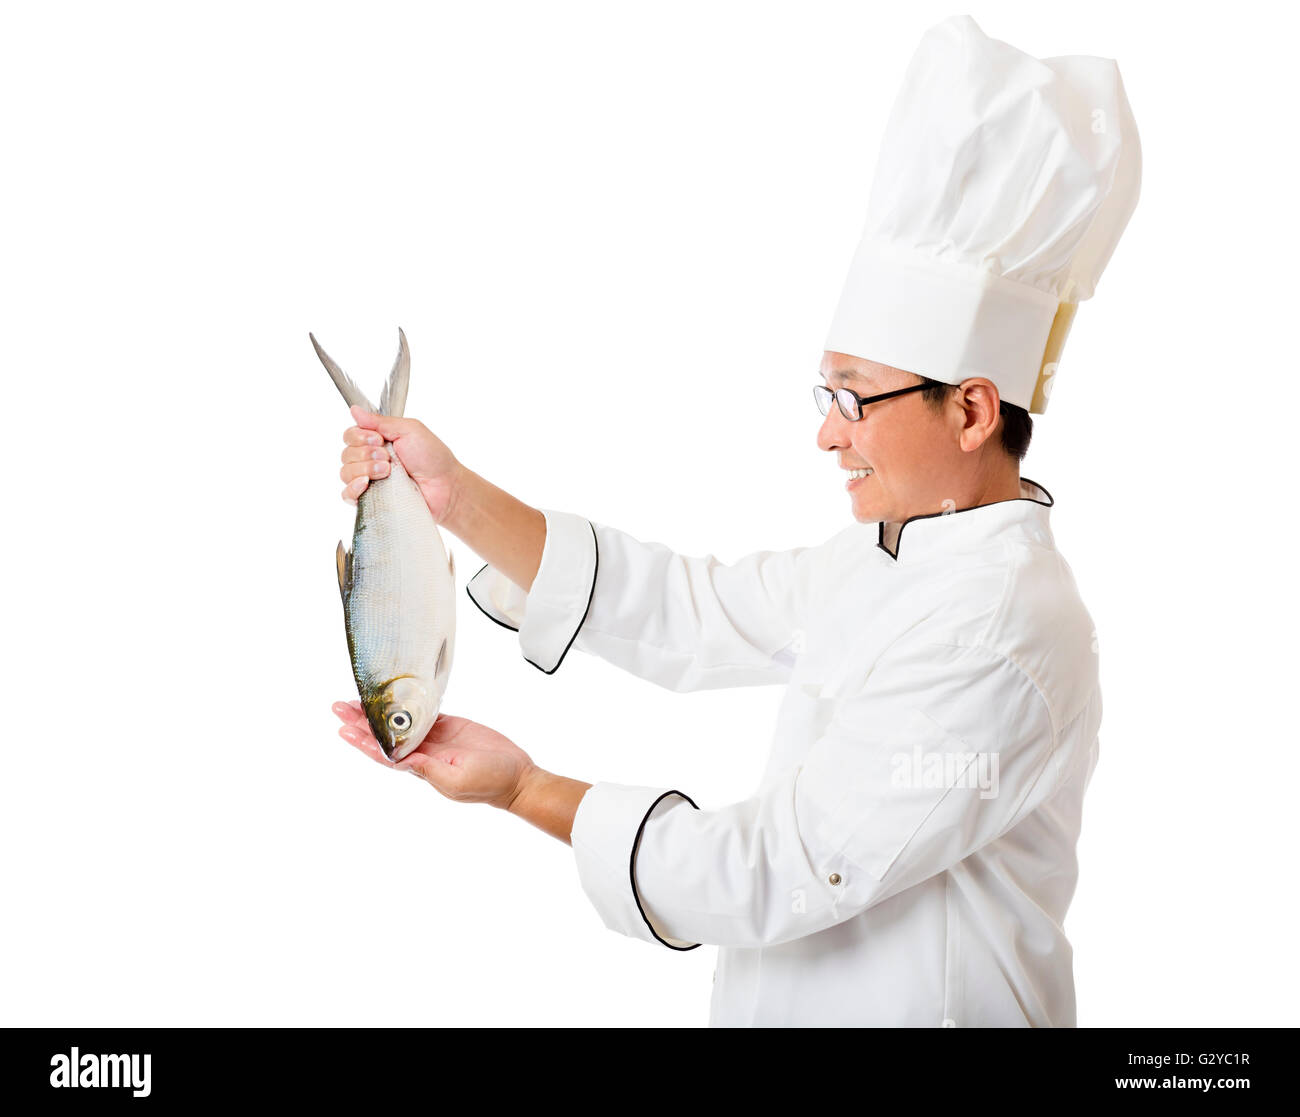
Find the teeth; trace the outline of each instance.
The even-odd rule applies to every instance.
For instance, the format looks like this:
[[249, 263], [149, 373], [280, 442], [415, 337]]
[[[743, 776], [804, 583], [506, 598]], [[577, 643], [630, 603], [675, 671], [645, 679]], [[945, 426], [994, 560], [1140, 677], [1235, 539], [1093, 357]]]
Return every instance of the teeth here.
[[874, 471], [870, 468], [864, 469], [857, 469], [849, 471], [850, 480], [859, 479], [871, 475]]

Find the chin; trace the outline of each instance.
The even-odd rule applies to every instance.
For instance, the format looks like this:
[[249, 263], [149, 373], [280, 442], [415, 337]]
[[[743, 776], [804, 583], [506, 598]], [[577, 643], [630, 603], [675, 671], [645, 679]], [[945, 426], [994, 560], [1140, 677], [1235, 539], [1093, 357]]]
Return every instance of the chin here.
[[854, 501], [852, 505], [852, 513], [856, 521], [860, 523], [873, 523], [878, 522], [883, 518], [870, 504]]

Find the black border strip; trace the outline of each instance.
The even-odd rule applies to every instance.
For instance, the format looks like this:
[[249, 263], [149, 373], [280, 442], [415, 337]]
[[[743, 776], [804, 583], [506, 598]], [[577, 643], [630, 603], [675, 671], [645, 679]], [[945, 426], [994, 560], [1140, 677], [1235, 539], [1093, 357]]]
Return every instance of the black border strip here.
[[[592, 533], [594, 552], [594, 566], [591, 586], [587, 605], [577, 627], [565, 647], [554, 667], [547, 670], [526, 656], [523, 659], [545, 674], [552, 675], [559, 669], [588, 615], [594, 594], [599, 565], [599, 551], [596, 533], [592, 522], [587, 520]], [[485, 610], [470, 591], [470, 583], [491, 564], [485, 563], [466, 584], [466, 591], [471, 600], [482, 613], [495, 623], [517, 633], [518, 629], [498, 619]]]
[[1048, 499], [1044, 501], [1022, 496], [1002, 501], [996, 501], [951, 511], [915, 515], [904, 520], [901, 524], [896, 542], [896, 550], [892, 552], [886, 547], [884, 541], [885, 521], [881, 521], [879, 525], [877, 547], [897, 562], [903, 530], [908, 524], [914, 521], [943, 516], [949, 516], [980, 508], [1017, 501], [1025, 501], [1048, 507], [1054, 507], [1055, 500], [1044, 486], [1028, 477], [1021, 477], [1020, 481], [1033, 485], [1044, 493]]
[[657, 797], [647, 810], [636, 833], [629, 862], [629, 878], [633, 896], [643, 920], [656, 940], [670, 949], [684, 952], [698, 948], [702, 944], [698, 943], [685, 947], [675, 946], [665, 940], [657, 933], [647, 917], [637, 891], [635, 879], [635, 858], [644, 829], [650, 815], [661, 801], [671, 795], [677, 795], [686, 800], [694, 808], [698, 810], [698, 806], [690, 797], [679, 791], [669, 790]]

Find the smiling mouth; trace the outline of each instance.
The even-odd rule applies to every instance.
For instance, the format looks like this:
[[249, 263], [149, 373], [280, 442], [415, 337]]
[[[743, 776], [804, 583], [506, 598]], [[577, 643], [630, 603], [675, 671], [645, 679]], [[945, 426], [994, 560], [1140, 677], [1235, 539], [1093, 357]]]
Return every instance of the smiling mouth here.
[[846, 489], [851, 490], [857, 485], [875, 472], [870, 468], [849, 471], [849, 477], [845, 485]]

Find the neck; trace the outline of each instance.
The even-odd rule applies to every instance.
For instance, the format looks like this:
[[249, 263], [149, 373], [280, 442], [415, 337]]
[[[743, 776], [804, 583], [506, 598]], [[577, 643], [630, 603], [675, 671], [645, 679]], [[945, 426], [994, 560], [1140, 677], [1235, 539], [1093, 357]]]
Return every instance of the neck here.
[[[990, 471], [972, 478], [965, 485], [953, 485], [953, 494], [936, 503], [935, 507], [919, 509], [912, 515], [961, 510], [1021, 498], [1021, 481], [1018, 461], [1013, 459]], [[892, 549], [904, 520], [885, 522], [885, 541]]]
[[1012, 461], [1006, 466], [974, 488], [973, 498], [964, 506], [969, 507], [1009, 500], [1018, 499], [1021, 495], [1021, 481], [1018, 462]]

